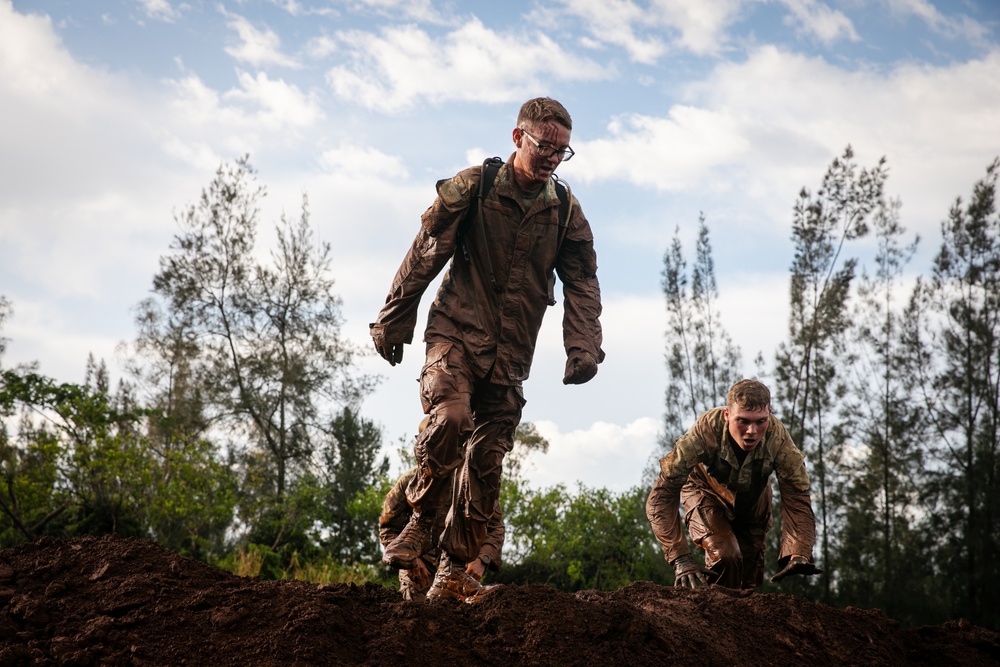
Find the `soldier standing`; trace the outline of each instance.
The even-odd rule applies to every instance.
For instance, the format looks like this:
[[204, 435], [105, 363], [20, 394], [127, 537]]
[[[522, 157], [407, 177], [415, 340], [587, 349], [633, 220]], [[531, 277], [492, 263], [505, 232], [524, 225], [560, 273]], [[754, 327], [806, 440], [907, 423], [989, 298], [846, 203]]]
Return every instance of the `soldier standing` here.
[[510, 451], [524, 403], [522, 384], [528, 377], [536, 341], [546, 307], [552, 302], [550, 280], [554, 270], [563, 285], [564, 307], [563, 330], [567, 359], [564, 384], [581, 384], [593, 378], [603, 360], [600, 291], [592, 230], [572, 192], [558, 190], [554, 169], [574, 155], [570, 145], [572, 122], [566, 108], [551, 98], [535, 98], [522, 105], [512, 135], [515, 151], [499, 169], [485, 197], [477, 198], [484, 170], [475, 166], [437, 183], [437, 197], [421, 218], [421, 228], [397, 272], [385, 304], [370, 330], [376, 349], [392, 366], [401, 361], [404, 344], [412, 342], [421, 295], [443, 268], [451, 263], [430, 309], [425, 332], [426, 358], [420, 374], [420, 398], [430, 423], [413, 446], [418, 468], [405, 493], [413, 512], [409, 523], [385, 550], [384, 563], [406, 569], [429, 548], [435, 516], [444, 511], [446, 517], [441, 537], [442, 557], [428, 596], [466, 599], [476, 592], [481, 584], [465, 572], [466, 564], [477, 557], [498, 497], [503, 456]]

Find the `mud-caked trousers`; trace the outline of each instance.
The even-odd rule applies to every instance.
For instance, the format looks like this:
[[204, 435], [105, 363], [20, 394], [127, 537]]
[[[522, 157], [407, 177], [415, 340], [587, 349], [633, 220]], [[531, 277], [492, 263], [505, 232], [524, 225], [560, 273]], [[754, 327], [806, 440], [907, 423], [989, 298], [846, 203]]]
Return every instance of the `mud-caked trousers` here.
[[705, 551], [705, 565], [718, 574], [717, 584], [735, 589], [754, 588], [763, 584], [765, 558], [765, 541], [767, 533], [772, 524], [770, 487], [766, 487], [752, 505], [733, 508], [714, 495], [687, 483], [681, 490], [681, 500], [685, 510], [685, 520], [689, 536], [694, 544]]
[[486, 535], [488, 522], [499, 498], [503, 459], [513, 446], [513, 438], [525, 404], [521, 387], [496, 384], [474, 376], [461, 348], [449, 343], [428, 346], [426, 361], [420, 375], [420, 393], [423, 408], [430, 420], [415, 442], [414, 449], [417, 471], [406, 490], [407, 500], [415, 511], [448, 512], [439, 544], [447, 554], [457, 560], [467, 562], [477, 558]]

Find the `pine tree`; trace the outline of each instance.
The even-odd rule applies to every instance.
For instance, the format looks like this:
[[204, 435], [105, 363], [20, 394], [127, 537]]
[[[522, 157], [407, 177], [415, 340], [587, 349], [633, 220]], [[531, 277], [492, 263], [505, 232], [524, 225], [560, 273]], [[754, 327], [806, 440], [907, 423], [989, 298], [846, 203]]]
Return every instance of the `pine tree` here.
[[[882, 202], [885, 175], [884, 158], [872, 169], [857, 169], [852, 148], [848, 145], [841, 158], [835, 158], [823, 178], [821, 188], [814, 194], [803, 188], [794, 207], [792, 236], [795, 243], [795, 255], [791, 269], [789, 340], [780, 345], [776, 357], [776, 395], [780, 418], [811, 464], [813, 483], [813, 503], [818, 506], [822, 560], [828, 563], [830, 554], [829, 538], [834, 509], [827, 496], [830, 489], [828, 449], [840, 380], [837, 376], [844, 333], [850, 324], [847, 307], [857, 262], [855, 258], [843, 257], [846, 244], [867, 235], [869, 218]], [[830, 595], [830, 570], [827, 566], [822, 577], [824, 596]]]
[[958, 198], [941, 226], [942, 244], [936, 256], [930, 280], [917, 282], [906, 317], [909, 369], [918, 380], [922, 408], [930, 422], [929, 440], [934, 460], [927, 465], [927, 492], [931, 519], [927, 528], [938, 538], [937, 567], [953, 605], [950, 615], [960, 614], [988, 627], [1000, 627], [1000, 495], [997, 490], [1000, 470], [997, 454], [1000, 443], [1000, 236], [1000, 219], [996, 207], [996, 189], [1000, 158], [987, 167], [985, 178], [976, 183], [967, 205]]
[[664, 428], [659, 449], [654, 455], [644, 480], [645, 485], [650, 486], [658, 473], [657, 461], [672, 447], [673, 443], [701, 413], [724, 403], [729, 386], [738, 379], [742, 355], [722, 325], [717, 306], [718, 293], [708, 229], [703, 214], [699, 218], [699, 231], [696, 246], [696, 260], [691, 272], [690, 285], [678, 229], [664, 258], [664, 268], [661, 274], [661, 285], [665, 298], [668, 320], [666, 361], [668, 372], [668, 382], [665, 394]]

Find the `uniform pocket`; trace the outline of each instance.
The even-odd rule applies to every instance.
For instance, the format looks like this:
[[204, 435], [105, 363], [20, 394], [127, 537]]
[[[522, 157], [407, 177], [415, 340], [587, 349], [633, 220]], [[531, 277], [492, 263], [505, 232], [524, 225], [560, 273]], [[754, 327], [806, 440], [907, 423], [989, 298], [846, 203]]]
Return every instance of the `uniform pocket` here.
[[[420, 375], [420, 390], [421, 402], [424, 413], [428, 413], [443, 391], [442, 387], [441, 376], [451, 376], [448, 364], [447, 357], [454, 345], [451, 341], [434, 345], [429, 348]], [[454, 383], [448, 382], [449, 386]]]

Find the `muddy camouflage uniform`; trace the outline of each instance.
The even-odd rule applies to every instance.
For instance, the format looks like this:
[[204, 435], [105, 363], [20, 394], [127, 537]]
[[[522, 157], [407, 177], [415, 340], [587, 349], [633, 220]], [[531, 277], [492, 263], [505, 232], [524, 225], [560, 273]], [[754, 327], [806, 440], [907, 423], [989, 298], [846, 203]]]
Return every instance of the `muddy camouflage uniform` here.
[[[384, 549], [399, 534], [409, 521], [412, 511], [405, 497], [405, 489], [415, 474], [416, 468], [411, 468], [400, 477], [391, 489], [384, 500], [379, 521], [379, 539]], [[495, 512], [489, 521], [485, 540], [480, 548], [478, 557], [487, 562], [487, 568], [499, 571], [502, 565], [502, 550], [505, 538], [505, 528], [501, 509], [498, 502]], [[430, 583], [422, 587], [417, 586], [410, 578], [408, 570], [399, 569], [400, 590], [405, 600], [420, 601], [424, 599]], [[431, 579], [434, 577], [440, 555], [440, 549], [436, 547], [421, 556]], [[444, 523], [444, 515], [435, 523], [432, 534], [432, 544], [436, 545]]]
[[[571, 192], [568, 225], [560, 245], [559, 201], [552, 178], [524, 211], [523, 194], [513, 178], [512, 158], [501, 167], [483, 205], [483, 225], [465, 219], [481, 179], [482, 166], [472, 167], [437, 183], [437, 198], [422, 216], [422, 227], [397, 272], [385, 304], [370, 330], [392, 341], [412, 342], [421, 294], [446, 265], [451, 263], [430, 309], [425, 332], [426, 360], [420, 376], [421, 401], [431, 420], [413, 447], [418, 469], [405, 494], [416, 511], [452, 507], [440, 543], [451, 556], [468, 562], [477, 556], [499, 495], [502, 459], [510, 450], [524, 404], [522, 382], [528, 378], [538, 332], [548, 304], [549, 277], [553, 267], [563, 286], [564, 308], [563, 329], [566, 354], [575, 348], [590, 354], [599, 364], [603, 360], [600, 293], [592, 230]], [[457, 468], [458, 480], [453, 489], [449, 480]], [[493, 289], [489, 266], [500, 289]]]
[[[811, 555], [815, 540], [815, 519], [811, 505], [808, 477], [803, 456], [779, 420], [771, 415], [763, 442], [748, 453], [742, 464], [737, 459], [723, 409], [719, 407], [702, 414], [691, 429], [677, 440], [672, 451], [660, 460], [660, 474], [647, 500], [646, 511], [656, 537], [663, 547], [666, 560], [673, 562], [676, 558], [691, 553], [681, 529], [678, 502], [683, 504], [685, 521], [692, 543], [705, 550], [705, 564], [721, 575], [718, 583], [734, 588], [757, 587], [763, 582], [765, 537], [772, 524], [770, 474], [775, 472], [779, 487], [782, 516], [782, 532], [779, 563], [785, 563], [792, 554]], [[739, 546], [736, 565], [725, 566], [713, 544], [711, 526], [722, 526], [731, 525]]]

